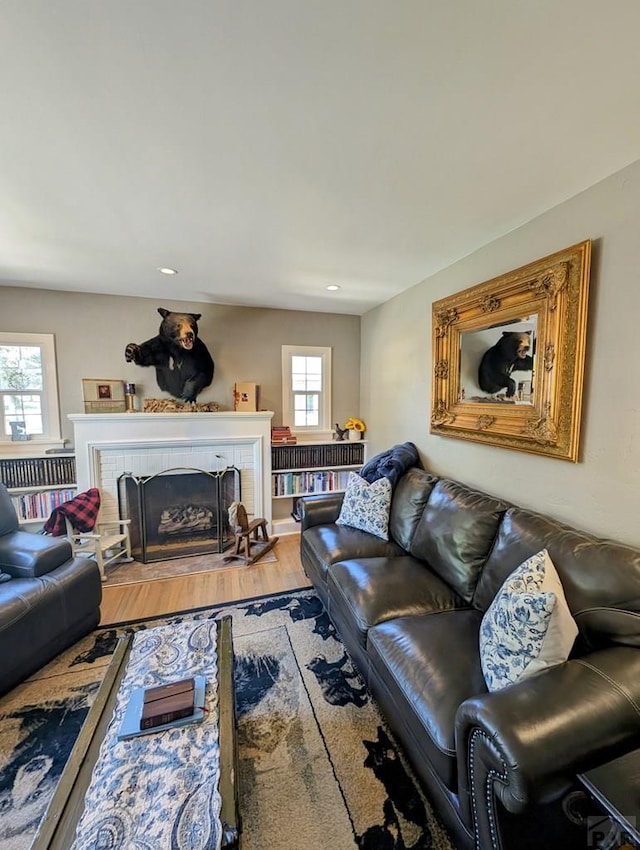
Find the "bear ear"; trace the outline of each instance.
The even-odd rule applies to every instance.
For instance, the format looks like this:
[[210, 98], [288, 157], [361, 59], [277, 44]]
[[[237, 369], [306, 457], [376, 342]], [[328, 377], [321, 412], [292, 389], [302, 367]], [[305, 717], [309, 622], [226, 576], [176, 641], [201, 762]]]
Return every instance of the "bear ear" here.
[[200, 320], [202, 314], [190, 314], [194, 321], [196, 321]]
[[157, 308], [159, 314], [164, 318], [165, 318], [169, 315], [171, 311], [167, 310], [164, 308], [158, 307], [160, 308]]

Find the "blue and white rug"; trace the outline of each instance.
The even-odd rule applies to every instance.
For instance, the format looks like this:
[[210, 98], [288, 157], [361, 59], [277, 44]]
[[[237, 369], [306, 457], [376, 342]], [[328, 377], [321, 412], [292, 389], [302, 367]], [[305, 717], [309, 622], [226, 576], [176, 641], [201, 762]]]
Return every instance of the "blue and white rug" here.
[[[286, 847], [292, 850], [452, 850], [453, 846], [415, 782], [365, 686], [355, 672], [317, 597], [308, 590], [95, 631], [0, 701], [0, 846], [5, 850], [28, 850], [120, 635], [124, 630], [137, 630], [185, 620], [206, 620], [231, 613], [233, 622], [240, 757], [240, 805], [243, 824], [242, 850]], [[210, 850], [205, 831], [185, 830], [171, 850]], [[109, 850], [124, 850], [126, 845], [115, 842]]]

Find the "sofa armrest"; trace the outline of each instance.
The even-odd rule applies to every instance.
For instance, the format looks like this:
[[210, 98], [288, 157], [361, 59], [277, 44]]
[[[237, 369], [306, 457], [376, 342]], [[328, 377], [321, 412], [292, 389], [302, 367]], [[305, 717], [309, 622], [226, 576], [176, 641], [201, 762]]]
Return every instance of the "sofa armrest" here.
[[46, 574], [72, 559], [72, 546], [66, 538], [51, 537], [22, 531], [16, 531], [0, 537], [0, 570], [16, 578], [38, 577]]
[[344, 493], [328, 493], [326, 494], [310, 495], [299, 498], [298, 503], [298, 509], [301, 520], [301, 531], [303, 532], [308, 528], [319, 525], [329, 524], [335, 522], [339, 516], [344, 496]]
[[496, 800], [512, 813], [521, 812], [534, 805], [554, 800], [566, 790], [577, 773], [604, 762], [640, 745], [640, 649], [620, 646], [610, 648], [572, 660], [497, 692], [484, 694], [465, 701], [458, 710], [456, 724], [460, 801], [468, 817], [473, 817], [483, 847], [499, 847], [496, 837]]

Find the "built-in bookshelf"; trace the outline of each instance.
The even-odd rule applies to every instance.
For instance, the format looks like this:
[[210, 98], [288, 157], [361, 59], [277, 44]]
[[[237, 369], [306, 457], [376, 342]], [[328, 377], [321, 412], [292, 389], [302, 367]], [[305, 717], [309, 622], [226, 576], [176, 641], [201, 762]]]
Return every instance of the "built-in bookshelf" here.
[[8, 489], [20, 523], [25, 524], [42, 524], [56, 507], [76, 496], [76, 480], [75, 457], [71, 454], [40, 457], [12, 458], [0, 458], [0, 480]]
[[295, 530], [295, 523], [298, 519], [297, 512], [297, 498], [303, 495], [345, 491], [347, 484], [349, 472], [359, 470], [365, 461], [366, 445], [364, 441], [336, 441], [329, 443], [312, 443], [293, 445], [272, 445], [272, 491], [274, 522], [274, 527], [281, 533]]

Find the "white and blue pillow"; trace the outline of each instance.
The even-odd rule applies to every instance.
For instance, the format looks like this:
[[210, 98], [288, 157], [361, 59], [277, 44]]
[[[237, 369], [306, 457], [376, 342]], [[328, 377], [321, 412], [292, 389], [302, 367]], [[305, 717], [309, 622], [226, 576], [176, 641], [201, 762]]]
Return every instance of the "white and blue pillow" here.
[[368, 483], [356, 473], [350, 472], [340, 514], [337, 520], [338, 524], [352, 527], [372, 534], [385, 540], [389, 540], [388, 531], [392, 489], [392, 485], [388, 478], [380, 478], [372, 483]]
[[569, 610], [559, 577], [548, 552], [544, 549], [524, 562], [506, 579], [483, 618], [480, 631], [480, 650], [482, 669], [489, 691], [496, 691], [542, 670], [566, 662], [579, 630]]

